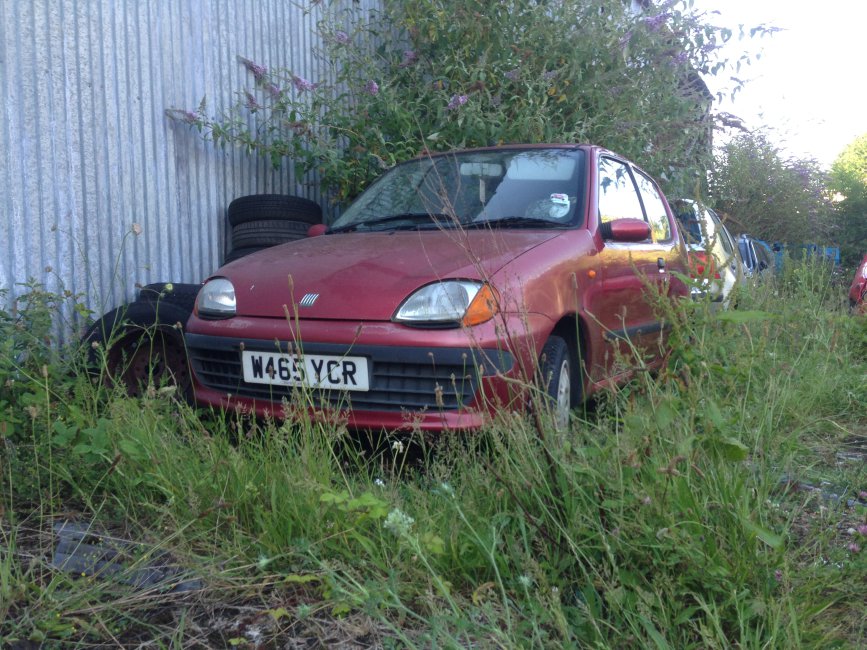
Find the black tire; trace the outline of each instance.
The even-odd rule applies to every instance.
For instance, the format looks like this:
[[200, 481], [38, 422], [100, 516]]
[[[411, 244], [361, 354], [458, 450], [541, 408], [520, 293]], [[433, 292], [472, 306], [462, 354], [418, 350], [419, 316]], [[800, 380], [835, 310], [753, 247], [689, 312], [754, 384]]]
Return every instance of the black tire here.
[[555, 429], [559, 431], [568, 430], [571, 410], [577, 406], [580, 395], [580, 380], [576, 374], [577, 366], [569, 346], [565, 340], [558, 336], [552, 335], [545, 344], [542, 351], [539, 364], [542, 396], [551, 415]]
[[196, 298], [202, 285], [198, 284], [178, 283], [152, 283], [141, 288], [135, 302], [143, 302], [151, 304], [167, 304], [172, 305], [191, 313], [194, 307]]
[[270, 246], [252, 246], [254, 247], [234, 248], [228, 252], [224, 259], [223, 265], [241, 258], [269, 247]]
[[322, 211], [320, 206], [315, 202], [306, 198], [288, 195], [272, 194], [261, 194], [240, 197], [233, 200], [228, 207], [228, 220], [231, 226], [236, 226], [249, 222], [269, 220], [289, 220], [302, 222], [311, 225], [322, 222]]
[[90, 326], [82, 339], [87, 348], [91, 371], [110, 385], [123, 385], [128, 395], [135, 397], [142, 395], [149, 385], [160, 387], [169, 385], [177, 387], [178, 396], [188, 400], [192, 393], [192, 383], [183, 335], [183, 328], [191, 312], [176, 305], [161, 303], [134, 302], [111, 311]]
[[240, 248], [270, 246], [305, 238], [311, 225], [303, 221], [287, 220], [258, 220], [243, 223], [233, 227], [232, 236], [232, 250]]

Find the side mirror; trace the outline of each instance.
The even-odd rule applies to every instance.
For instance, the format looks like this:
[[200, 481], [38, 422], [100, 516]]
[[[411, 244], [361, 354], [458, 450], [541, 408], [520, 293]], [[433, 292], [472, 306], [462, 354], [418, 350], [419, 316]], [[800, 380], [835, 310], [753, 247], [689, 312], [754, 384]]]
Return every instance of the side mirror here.
[[623, 218], [601, 224], [600, 231], [603, 239], [618, 242], [640, 242], [645, 241], [651, 237], [651, 230], [649, 224], [642, 219], [632, 218]]
[[310, 226], [307, 232], [307, 237], [314, 237], [322, 235], [327, 231], [327, 226], [321, 223], [319, 224], [315, 224]]

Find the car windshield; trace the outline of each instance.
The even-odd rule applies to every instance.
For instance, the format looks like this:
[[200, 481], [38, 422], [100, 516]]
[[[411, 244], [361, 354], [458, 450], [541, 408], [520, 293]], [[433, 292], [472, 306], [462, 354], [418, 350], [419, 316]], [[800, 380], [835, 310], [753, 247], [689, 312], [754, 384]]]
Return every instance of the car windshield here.
[[457, 152], [403, 163], [389, 171], [366, 190], [331, 226], [330, 231], [416, 229], [452, 227], [484, 227], [533, 228], [572, 227], [583, 223], [584, 152], [580, 150], [552, 149], [505, 149], [494, 151]]

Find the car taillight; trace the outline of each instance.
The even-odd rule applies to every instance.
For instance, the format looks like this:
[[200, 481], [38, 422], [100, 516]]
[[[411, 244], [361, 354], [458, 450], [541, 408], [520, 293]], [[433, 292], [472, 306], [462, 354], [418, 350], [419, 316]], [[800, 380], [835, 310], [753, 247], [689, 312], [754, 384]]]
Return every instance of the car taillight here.
[[702, 251], [694, 251], [689, 254], [690, 270], [690, 274], [693, 279], [704, 278], [708, 277], [712, 275], [714, 279], [721, 279], [719, 272], [715, 267], [714, 258], [712, 257], [709, 258], [706, 252]]

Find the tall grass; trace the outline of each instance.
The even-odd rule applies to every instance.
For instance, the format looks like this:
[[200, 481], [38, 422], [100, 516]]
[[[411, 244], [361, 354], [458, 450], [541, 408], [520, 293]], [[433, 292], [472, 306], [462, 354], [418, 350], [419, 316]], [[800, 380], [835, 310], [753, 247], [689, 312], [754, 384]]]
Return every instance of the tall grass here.
[[[240, 646], [305, 638], [379, 646], [438, 647], [856, 647], [864, 640], [863, 604], [867, 598], [867, 520], [859, 492], [867, 489], [864, 463], [840, 463], [835, 452], [851, 439], [867, 436], [865, 321], [847, 316], [822, 267], [791, 265], [778, 280], [745, 289], [734, 311], [715, 313], [699, 302], [667, 310], [674, 352], [659, 374], [640, 374], [628, 385], [603, 396], [565, 432], [541, 431], [529, 419], [506, 414], [478, 435], [386, 435], [370, 441], [324, 422], [253, 422], [241, 414], [198, 412], [159, 389], [135, 400], [94, 383], [80, 368], [81, 352], [46, 358], [35, 349], [21, 355], [21, 314], [2, 316], [4, 354], [0, 365], [0, 646], [17, 640], [131, 646], [148, 638], [163, 647]], [[140, 567], [162, 551], [202, 580], [203, 589], [193, 594], [134, 589], [116, 577], [71, 575], [51, 567], [52, 523], [70, 519], [95, 521], [101, 529], [141, 543]], [[802, 488], [832, 476], [835, 492]]]

